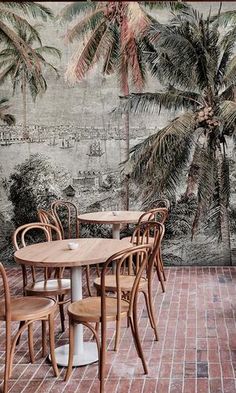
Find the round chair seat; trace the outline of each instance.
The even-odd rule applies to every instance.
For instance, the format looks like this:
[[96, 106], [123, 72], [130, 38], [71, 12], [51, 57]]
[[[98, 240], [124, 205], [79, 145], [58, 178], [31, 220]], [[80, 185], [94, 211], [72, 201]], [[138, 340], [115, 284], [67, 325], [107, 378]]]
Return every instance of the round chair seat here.
[[[70, 304], [68, 308], [68, 313], [71, 318], [76, 321], [80, 322], [100, 322], [101, 318], [101, 297], [89, 297], [75, 302]], [[115, 321], [117, 316], [117, 298], [107, 297], [106, 300], [106, 310], [107, 320], [111, 321]], [[125, 316], [128, 312], [129, 308], [129, 304], [126, 300], [121, 300], [121, 316]]]
[[[52, 299], [41, 297], [43, 298], [35, 297], [21, 297], [17, 298], [12, 298], [10, 307], [11, 311], [11, 321], [20, 321], [37, 320], [46, 316], [50, 314], [56, 307], [56, 302]], [[5, 320], [5, 305], [4, 301], [0, 301], [0, 320]]]
[[64, 294], [70, 291], [70, 279], [48, 279], [50, 280], [40, 281], [36, 282], [29, 285], [28, 285], [24, 288], [27, 294], [31, 294], [31, 293], [35, 295], [38, 294], [39, 296], [46, 295], [51, 296], [59, 294]]
[[[122, 291], [131, 291], [132, 288], [134, 283], [135, 279], [136, 276], [132, 275], [120, 275], [120, 286]], [[106, 291], [116, 291], [117, 285], [116, 276], [114, 275], [106, 275], [105, 280], [105, 285]], [[96, 289], [100, 289], [101, 287], [101, 281], [100, 277], [99, 277], [94, 280], [94, 285]], [[147, 279], [141, 277], [139, 285], [140, 288], [145, 287], [147, 283]]]

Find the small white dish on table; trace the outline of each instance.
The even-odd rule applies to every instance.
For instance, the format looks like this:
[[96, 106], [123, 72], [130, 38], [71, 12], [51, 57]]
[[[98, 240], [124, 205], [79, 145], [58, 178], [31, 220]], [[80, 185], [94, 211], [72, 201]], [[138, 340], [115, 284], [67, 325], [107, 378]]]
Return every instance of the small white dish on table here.
[[75, 242], [69, 242], [68, 245], [68, 249], [73, 250], [77, 249], [79, 246], [79, 244]]

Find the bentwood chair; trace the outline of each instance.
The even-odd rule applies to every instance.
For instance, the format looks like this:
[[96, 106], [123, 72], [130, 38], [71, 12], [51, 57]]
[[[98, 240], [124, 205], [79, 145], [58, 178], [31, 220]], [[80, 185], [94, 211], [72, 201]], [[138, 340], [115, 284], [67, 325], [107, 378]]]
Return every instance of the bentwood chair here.
[[[140, 217], [138, 221], [138, 225], [142, 222], [149, 221], [153, 221], [162, 223], [164, 225], [166, 220], [168, 216], [168, 208], [166, 207], [159, 207], [147, 211], [143, 213]], [[163, 280], [166, 281], [166, 278], [164, 270], [164, 266], [161, 253], [161, 249], [160, 247], [159, 254], [159, 259], [155, 264], [157, 275], [160, 282], [161, 283], [162, 291], [165, 292], [165, 286]], [[121, 239], [124, 240], [130, 240], [132, 243], [132, 237], [125, 237]], [[151, 235], [149, 238], [150, 243], [153, 243], [154, 239]], [[166, 203], [169, 201], [167, 200], [161, 200], [161, 202]]]
[[[56, 218], [57, 225], [60, 229], [61, 233], [63, 239], [79, 238], [79, 223], [77, 218], [78, 216], [78, 210], [77, 206], [73, 203], [68, 201], [60, 200], [55, 200], [51, 205], [51, 215]], [[86, 276], [86, 283], [89, 296], [92, 296], [90, 281], [90, 267], [86, 266], [85, 270]], [[98, 274], [98, 267], [97, 272]]]
[[[143, 221], [154, 221], [162, 223], [164, 225], [168, 216], [168, 208], [166, 207], [161, 207], [163, 208], [157, 207], [159, 208], [154, 208], [142, 214], [139, 219], [138, 224], [139, 224]], [[166, 277], [164, 269], [164, 266], [161, 253], [161, 247], [159, 250], [159, 258], [156, 263], [155, 265], [158, 278], [160, 282], [162, 289], [163, 292], [165, 292], [165, 286], [163, 280], [166, 281]], [[150, 237], [149, 241], [153, 243], [153, 237]], [[169, 200], [164, 200], [162, 202], [168, 201]]]
[[[136, 349], [142, 363], [145, 375], [148, 372], [142, 349], [138, 331], [137, 306], [140, 281], [144, 273], [148, 266], [148, 253], [150, 249], [150, 245], [143, 245], [128, 249], [113, 255], [103, 264], [103, 268], [101, 274], [101, 296], [85, 298], [81, 300], [70, 304], [68, 308], [69, 322], [69, 357], [68, 366], [65, 378], [66, 382], [71, 375], [73, 359], [74, 337], [74, 328], [76, 324], [83, 324], [91, 330], [96, 340], [99, 356], [99, 367], [100, 393], [104, 393], [104, 381], [106, 358], [106, 330], [107, 322], [114, 321], [117, 323], [124, 318], [128, 318]], [[124, 299], [121, 279], [121, 271], [125, 265], [131, 259], [135, 259], [140, 261], [139, 269], [135, 277], [131, 291], [128, 298]], [[106, 278], [108, 267], [110, 268], [114, 259], [116, 262], [116, 273], [115, 277], [116, 291], [113, 297], [109, 296], [106, 287]], [[98, 333], [93, 327], [92, 323], [97, 323], [101, 324], [101, 341], [99, 340]]]
[[[21, 334], [28, 328], [28, 341], [30, 360], [32, 364], [34, 362], [33, 339], [33, 322], [41, 320], [49, 323], [49, 341], [52, 364], [55, 376], [59, 375], [55, 357], [54, 328], [54, 315], [56, 304], [53, 299], [36, 297], [27, 297], [11, 298], [6, 273], [2, 264], [0, 262], [0, 274], [3, 284], [4, 293], [3, 297], [0, 301], [0, 321], [5, 321], [6, 340], [5, 343], [5, 365], [3, 383], [3, 393], [7, 393], [8, 389], [8, 381], [11, 377], [12, 373], [14, 354], [17, 341]], [[11, 323], [21, 321], [22, 322], [21, 327], [13, 338], [11, 336]]]
[[[135, 245], [150, 245], [151, 253], [149, 257], [148, 266], [146, 277], [141, 277], [139, 284], [138, 291], [142, 293], [144, 296], [149, 319], [151, 326], [154, 332], [155, 339], [158, 341], [158, 335], [156, 323], [156, 319], [154, 313], [152, 297], [153, 265], [157, 262], [158, 264], [159, 255], [159, 251], [164, 233], [164, 228], [163, 224], [156, 222], [143, 222], [136, 227], [131, 239], [131, 242]], [[130, 257], [127, 267], [123, 271], [119, 278], [122, 292], [123, 298], [129, 298], [135, 279], [140, 267], [140, 263], [139, 259], [133, 261]], [[105, 278], [105, 290], [108, 292], [116, 292], [116, 276], [113, 274], [107, 274]], [[114, 349], [116, 352], [120, 338], [121, 322], [118, 318], [116, 326], [115, 344]], [[101, 277], [95, 279], [94, 284], [98, 294], [101, 292]], [[155, 240], [150, 244], [150, 239], [151, 235]]]
[[[64, 269], [62, 268], [51, 269], [47, 268], [36, 269], [32, 265], [29, 269], [24, 265], [22, 265], [23, 283], [23, 292], [25, 296], [46, 296], [55, 297], [56, 301], [59, 306], [62, 331], [65, 331], [64, 319], [65, 320], [63, 305], [69, 301], [70, 293], [70, 279], [63, 278]], [[28, 223], [17, 228], [13, 235], [13, 242], [15, 250], [19, 250], [21, 247], [25, 247], [27, 244], [32, 243], [32, 239], [37, 235], [37, 242], [39, 236], [43, 234], [43, 241], [61, 240], [61, 234], [59, 229], [51, 224], [43, 223]], [[43, 272], [43, 277], [38, 278], [37, 273], [39, 271]], [[45, 329], [44, 324], [42, 329]], [[42, 240], [41, 236], [40, 240]]]

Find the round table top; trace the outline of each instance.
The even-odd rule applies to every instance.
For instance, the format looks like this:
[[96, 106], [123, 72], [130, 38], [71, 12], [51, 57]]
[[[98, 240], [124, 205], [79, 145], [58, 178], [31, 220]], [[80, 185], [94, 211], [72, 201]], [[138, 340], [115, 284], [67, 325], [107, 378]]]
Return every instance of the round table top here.
[[99, 223], [102, 224], [128, 224], [137, 223], [140, 217], [144, 212], [142, 211], [102, 211], [100, 212], [96, 212], [86, 213], [78, 216], [78, 220], [81, 222]]
[[[93, 238], [82, 238], [78, 239], [70, 239], [39, 243], [27, 246], [15, 252], [14, 257], [15, 261], [20, 264], [42, 267], [67, 267], [82, 266], [104, 262], [111, 256], [116, 253], [131, 247], [133, 245], [128, 241], [123, 241], [115, 239]], [[69, 242], [78, 243], [79, 245], [77, 249], [71, 250], [67, 247]]]

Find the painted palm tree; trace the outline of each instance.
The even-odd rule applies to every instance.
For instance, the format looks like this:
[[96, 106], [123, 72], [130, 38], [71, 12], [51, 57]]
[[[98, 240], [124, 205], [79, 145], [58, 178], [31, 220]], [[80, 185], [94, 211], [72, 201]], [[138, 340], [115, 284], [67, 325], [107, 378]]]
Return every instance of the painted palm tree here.
[[8, 112], [10, 108], [10, 106], [8, 103], [8, 99], [4, 98], [1, 98], [0, 101], [0, 120], [8, 125], [12, 125], [15, 124], [15, 119], [13, 115]]
[[[78, 40], [84, 44], [74, 55], [67, 71], [67, 78], [73, 81], [78, 80], [82, 80], [86, 75], [100, 60], [103, 64], [102, 73], [106, 75], [117, 73], [122, 95], [128, 95], [130, 90], [130, 86], [134, 87], [136, 91], [142, 91], [145, 83], [146, 71], [146, 65], [143, 59], [143, 53], [147, 47], [146, 40], [142, 39], [146, 29], [154, 19], [144, 10], [143, 6], [153, 6], [151, 2], [125, 2], [106, 1], [104, 2], [74, 2], [66, 6], [61, 13], [62, 20], [69, 21], [76, 19], [75, 24], [72, 29], [67, 32], [67, 39], [71, 42]], [[126, 138], [126, 155], [125, 159], [128, 159], [129, 153], [129, 112], [124, 113], [124, 119]], [[155, 7], [164, 7], [168, 6], [180, 8], [186, 6], [178, 2], [155, 2]], [[126, 189], [125, 204], [127, 210], [129, 207], [129, 185], [128, 178], [126, 178]]]
[[[54, 47], [41, 45], [41, 42], [39, 35], [38, 36], [37, 42], [41, 46], [35, 48], [34, 45], [35, 35], [31, 33], [27, 33], [23, 26], [17, 29], [17, 35], [29, 46], [34, 50], [34, 60], [31, 61], [37, 61], [40, 67], [40, 72], [36, 74], [29, 69], [17, 48], [10, 43], [7, 47], [0, 52], [0, 83], [4, 83], [9, 78], [11, 79], [13, 86], [13, 94], [19, 85], [22, 93], [23, 105], [23, 138], [28, 139], [29, 135], [27, 129], [27, 87], [30, 92], [31, 96], [34, 101], [38, 95], [44, 93], [47, 88], [47, 83], [43, 72], [48, 68], [52, 70], [59, 76], [57, 68], [46, 60], [45, 56], [49, 55], [50, 57], [55, 56], [59, 58], [61, 57], [60, 51]], [[32, 58], [30, 54], [28, 58]], [[34, 29], [36, 31], [35, 26]]]
[[126, 171], [143, 185], [146, 192], [145, 198], [149, 200], [164, 192], [170, 195], [174, 192], [182, 179], [184, 171], [188, 168], [186, 193], [183, 197], [187, 198], [194, 193], [197, 198], [197, 206], [192, 228], [192, 235], [207, 212], [211, 220], [212, 229], [225, 243], [229, 242], [228, 210], [230, 195], [229, 162], [227, 155], [227, 139], [234, 134], [236, 122], [236, 104], [234, 100], [234, 92], [236, 81], [236, 57], [234, 53], [234, 47], [236, 40], [236, 26], [229, 27], [225, 33], [220, 34], [217, 22], [211, 23], [209, 18], [205, 19], [192, 8], [174, 18], [169, 26], [163, 27], [153, 24], [149, 32], [149, 37], [155, 50], [149, 52], [148, 57], [153, 74], [166, 87], [154, 93], [132, 94], [122, 100], [121, 107], [134, 113], [158, 111], [162, 108], [182, 110], [182, 113], [165, 127], [149, 137], [131, 150], [129, 160], [126, 165]]
[[40, 40], [38, 33], [28, 21], [26, 18], [30, 18], [39, 19], [45, 21], [49, 18], [53, 17], [51, 10], [41, 4], [34, 2], [23, 2], [0, 2], [0, 42], [14, 46], [21, 56], [22, 60], [31, 73], [34, 73], [36, 78], [40, 69], [40, 64], [39, 64], [32, 48], [18, 35], [16, 30], [20, 28], [24, 28], [26, 32], [34, 36], [34, 40]]

